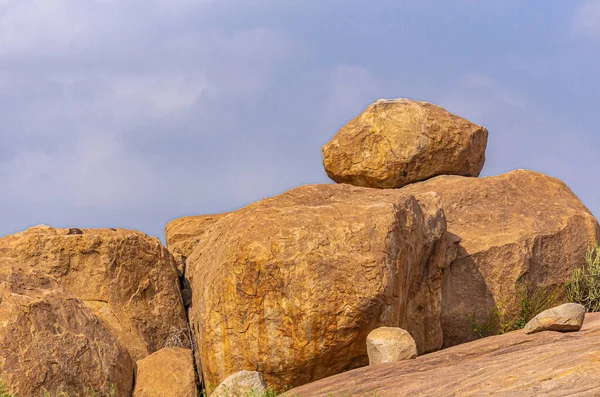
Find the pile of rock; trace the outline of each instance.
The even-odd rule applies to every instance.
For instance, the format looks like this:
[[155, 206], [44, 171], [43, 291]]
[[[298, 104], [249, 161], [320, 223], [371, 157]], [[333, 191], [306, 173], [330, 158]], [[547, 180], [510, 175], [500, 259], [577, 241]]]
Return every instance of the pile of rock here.
[[[0, 239], [0, 381], [18, 396], [42, 395], [46, 391], [53, 396], [61, 394], [80, 395], [84, 392], [99, 395], [129, 396], [132, 391], [135, 363], [175, 341], [191, 355], [191, 347], [187, 320], [182, 301], [175, 259], [159, 240], [139, 232], [120, 229], [57, 229], [45, 226], [40, 226]], [[194, 366], [191, 360], [187, 365], [194, 375]]]
[[[134, 231], [109, 229], [58, 229], [39, 227], [0, 239], [0, 380], [18, 394], [69, 393], [91, 390], [98, 394], [195, 396], [199, 379], [215, 395], [252, 392], [281, 391], [366, 365], [403, 360], [477, 338], [470, 322], [483, 321], [501, 301], [505, 313], [518, 315], [521, 286], [533, 289], [561, 286], [575, 267], [583, 265], [586, 246], [600, 236], [598, 221], [561, 181], [536, 172], [519, 170], [495, 177], [477, 178], [484, 164], [488, 130], [428, 103], [403, 99], [377, 101], [339, 131], [323, 149], [324, 166], [329, 176], [339, 184], [302, 186], [227, 214], [187, 217], [170, 222], [166, 229], [168, 251], [158, 240]], [[28, 361], [39, 363], [39, 372], [16, 364]]]

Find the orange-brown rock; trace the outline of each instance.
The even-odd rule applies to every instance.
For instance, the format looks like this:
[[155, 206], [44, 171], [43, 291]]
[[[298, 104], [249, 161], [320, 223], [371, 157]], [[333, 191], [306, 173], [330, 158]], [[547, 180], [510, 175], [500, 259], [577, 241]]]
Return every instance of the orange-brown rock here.
[[412, 193], [435, 191], [441, 196], [448, 224], [448, 231], [462, 238], [460, 251], [446, 275], [443, 291], [443, 306], [442, 321], [444, 332], [444, 345], [449, 346], [475, 339], [472, 320], [479, 324], [485, 324], [496, 307], [501, 310], [505, 319], [520, 318], [522, 293], [525, 288], [530, 296], [541, 295], [561, 286], [569, 279], [573, 268], [584, 265], [586, 248], [600, 237], [598, 223], [592, 214], [563, 182], [540, 173], [522, 170], [518, 170], [503, 175], [476, 179], [456, 176], [442, 176], [400, 189]]
[[188, 328], [180, 293], [175, 262], [171, 254], [156, 239], [139, 232], [121, 229], [57, 229], [40, 225], [19, 233], [0, 238], [0, 258], [11, 258], [30, 267], [40, 273], [52, 277], [90, 308], [100, 318], [127, 349], [134, 360], [140, 359], [161, 348], [172, 333]]
[[474, 124], [433, 104], [405, 99], [379, 100], [372, 104], [357, 117], [345, 125], [323, 148], [323, 163], [328, 176], [336, 182], [376, 188], [398, 188], [414, 182], [421, 181], [440, 175], [478, 176], [484, 164], [488, 133], [485, 128]]
[[204, 380], [209, 385], [217, 385], [229, 375], [241, 370], [253, 370], [263, 374], [269, 388], [277, 390], [298, 385], [368, 364], [365, 340], [370, 331], [381, 326], [403, 327], [411, 332], [421, 353], [441, 347], [440, 308], [442, 270], [446, 263], [446, 227], [439, 197], [432, 192], [414, 197], [395, 190], [386, 191], [342, 185], [311, 185], [294, 189], [281, 195], [252, 204], [225, 217], [202, 236], [188, 263], [187, 272], [192, 276], [193, 304], [190, 310], [191, 322], [197, 336]]
[[224, 213], [222, 214], [189, 216], [171, 220], [166, 226], [165, 230], [167, 247], [171, 252], [180, 254], [185, 258], [190, 257], [199, 240], [209, 227], [230, 213]]
[[133, 363], [127, 351], [97, 317], [81, 302], [52, 279], [31, 271], [27, 267], [21, 268], [12, 262], [0, 259], [0, 382], [14, 394], [20, 396], [43, 396], [46, 392], [53, 396], [68, 395], [130, 396], [133, 378]]
[[177, 348], [164, 348], [137, 362], [136, 379], [133, 397], [197, 397], [196, 378], [192, 353], [191, 349]]
[[522, 331], [486, 338], [419, 357], [414, 360], [371, 366], [354, 370], [294, 389], [283, 395], [290, 397], [298, 396], [307, 397], [376, 396], [382, 397], [415, 396], [568, 396], [595, 397], [600, 395], [600, 321], [600, 313], [589, 313], [580, 332], [566, 334], [548, 331], [526, 336]]

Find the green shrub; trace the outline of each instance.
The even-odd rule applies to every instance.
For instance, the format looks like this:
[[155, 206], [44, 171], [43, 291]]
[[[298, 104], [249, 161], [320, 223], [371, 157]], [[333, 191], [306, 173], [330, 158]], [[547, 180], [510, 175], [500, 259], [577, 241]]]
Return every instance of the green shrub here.
[[16, 397], [14, 394], [10, 393], [9, 389], [8, 388], [4, 383], [0, 381], [0, 397]]
[[557, 305], [565, 301], [564, 287], [562, 285], [547, 287], [528, 288], [525, 284], [519, 283], [517, 289], [519, 292], [519, 311], [514, 315], [514, 310], [510, 310], [510, 305], [506, 302], [501, 300], [497, 300], [495, 305], [490, 311], [485, 320], [481, 323], [477, 322], [474, 313], [470, 319], [470, 323], [473, 330], [479, 337], [484, 337], [503, 334], [512, 331], [524, 328], [527, 323], [534, 317], [541, 312]]
[[596, 241], [592, 246], [588, 247], [586, 254], [586, 265], [580, 268], [573, 269], [571, 279], [567, 284], [567, 288], [568, 298], [570, 302], [579, 303], [585, 306], [588, 312], [600, 312], [600, 246]]

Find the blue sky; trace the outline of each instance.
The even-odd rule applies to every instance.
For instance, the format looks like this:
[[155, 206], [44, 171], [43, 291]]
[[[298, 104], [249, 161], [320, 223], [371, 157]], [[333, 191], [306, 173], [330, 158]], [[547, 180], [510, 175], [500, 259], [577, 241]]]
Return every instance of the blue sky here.
[[0, 0], [0, 212], [0, 236], [42, 223], [60, 227], [127, 227], [162, 237], [165, 223], [179, 216], [227, 211], [305, 183], [329, 183], [321, 164], [321, 148], [341, 126], [378, 98], [406, 97], [433, 102], [488, 128], [490, 135], [484, 175], [494, 175], [522, 167], [562, 178], [597, 216], [600, 212], [600, 185], [596, 179], [600, 141], [598, 111], [600, 104], [600, 0], [464, 1], [245, 0]]

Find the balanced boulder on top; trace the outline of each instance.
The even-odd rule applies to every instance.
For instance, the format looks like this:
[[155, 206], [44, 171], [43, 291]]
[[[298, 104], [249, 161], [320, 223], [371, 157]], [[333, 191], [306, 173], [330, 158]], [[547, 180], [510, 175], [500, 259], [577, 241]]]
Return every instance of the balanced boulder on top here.
[[474, 177], [478, 176], [484, 164], [488, 132], [484, 127], [476, 125], [433, 104], [405, 99], [378, 100], [367, 108], [364, 112], [341, 128], [331, 141], [323, 147], [323, 163], [328, 176], [336, 182], [375, 188], [398, 188], [414, 182], [422, 181], [438, 175], [457, 175]]

